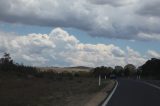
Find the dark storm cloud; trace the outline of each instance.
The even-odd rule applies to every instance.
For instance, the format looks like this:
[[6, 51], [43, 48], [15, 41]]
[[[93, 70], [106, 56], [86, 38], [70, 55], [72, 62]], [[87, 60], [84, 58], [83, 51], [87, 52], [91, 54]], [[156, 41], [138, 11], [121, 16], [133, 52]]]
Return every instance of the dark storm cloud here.
[[0, 0], [0, 21], [10, 23], [15, 23], [33, 25], [43, 26], [56, 27], [66, 27], [66, 28], [70, 27], [82, 30], [86, 32], [91, 36], [103, 37], [119, 39], [136, 40], [155, 40], [160, 39], [160, 32], [158, 28], [160, 27], [159, 22], [160, 24], [159, 11], [159, 2], [156, 0], [152, 1], [146, 0], [94, 0], [67, 0], [69, 1], [63, 0], [8, 0]]
[[142, 15], [147, 15], [153, 17], [151, 16], [155, 17], [153, 16], [160, 17], [160, 1], [158, 0], [154, 0], [152, 1], [148, 1], [143, 4], [137, 12]]
[[133, 2], [133, 0], [90, 0], [90, 2], [98, 5], [109, 5], [117, 7], [127, 5], [125, 4], [129, 4]]

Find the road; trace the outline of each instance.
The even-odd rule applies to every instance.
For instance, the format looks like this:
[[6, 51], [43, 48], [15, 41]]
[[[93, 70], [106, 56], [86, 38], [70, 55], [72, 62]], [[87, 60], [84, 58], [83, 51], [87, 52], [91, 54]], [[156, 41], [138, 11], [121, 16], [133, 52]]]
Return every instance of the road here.
[[141, 82], [142, 81], [127, 79], [119, 79], [118, 81], [118, 85], [116, 90], [111, 98], [108, 103], [107, 106], [160, 106], [160, 90], [158, 89]]
[[143, 80], [149, 83], [153, 84], [160, 87], [160, 80]]

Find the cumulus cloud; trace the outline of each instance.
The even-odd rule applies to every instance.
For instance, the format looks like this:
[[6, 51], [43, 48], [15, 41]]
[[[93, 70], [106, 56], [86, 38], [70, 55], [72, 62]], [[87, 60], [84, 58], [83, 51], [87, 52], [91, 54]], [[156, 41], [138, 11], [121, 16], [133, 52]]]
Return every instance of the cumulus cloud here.
[[135, 51], [129, 47], [126, 48], [127, 50], [126, 58], [127, 56], [126, 60], [128, 64], [129, 63], [130, 65], [130, 63], [138, 65], [144, 64], [146, 60], [147, 59], [142, 56], [141, 55], [139, 52]]
[[[103, 65], [108, 66], [122, 65], [123, 66], [127, 64], [133, 64], [137, 66], [141, 65], [147, 60], [144, 55], [144, 57], [138, 52], [127, 46], [125, 51], [119, 47], [112, 44], [107, 45], [105, 44], [88, 44], [80, 42], [74, 35], [70, 35], [69, 33], [64, 30], [60, 28], [55, 28], [48, 34], [38, 34], [34, 33], [26, 35], [18, 35], [14, 33], [0, 32], [0, 48], [1, 56], [3, 52], [9, 52], [13, 58], [16, 62], [30, 65], [39, 66], [78, 66], [82, 65], [87, 66], [93, 66], [91, 67], [99, 66]], [[160, 55], [155, 52], [151, 51], [147, 53], [150, 54], [150, 57], [156, 56]]]
[[147, 54], [149, 58], [160, 58], [160, 53], [153, 50], [148, 50]]
[[55, 27], [59, 27], [74, 28], [82, 30], [86, 32], [91, 36], [103, 37], [119, 39], [136, 40], [146, 40], [144, 34], [148, 36], [147, 40], [154, 40], [156, 35], [156, 38], [160, 39], [159, 35], [160, 33], [159, 26], [160, 28], [159, 5], [159, 1], [157, 0], [149, 1], [151, 0], [66, 0], [11, 0], [1, 0], [0, 7], [0, 21], [11, 23], [16, 23], [33, 25], [44, 26]]

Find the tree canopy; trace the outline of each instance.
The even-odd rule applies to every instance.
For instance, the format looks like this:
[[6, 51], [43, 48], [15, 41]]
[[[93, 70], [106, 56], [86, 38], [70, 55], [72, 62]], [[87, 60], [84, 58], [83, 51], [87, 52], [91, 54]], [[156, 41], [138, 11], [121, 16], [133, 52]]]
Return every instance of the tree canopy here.
[[147, 61], [145, 64], [140, 67], [142, 71], [142, 75], [148, 77], [152, 77], [158, 79], [160, 79], [160, 59], [152, 58], [152, 59]]

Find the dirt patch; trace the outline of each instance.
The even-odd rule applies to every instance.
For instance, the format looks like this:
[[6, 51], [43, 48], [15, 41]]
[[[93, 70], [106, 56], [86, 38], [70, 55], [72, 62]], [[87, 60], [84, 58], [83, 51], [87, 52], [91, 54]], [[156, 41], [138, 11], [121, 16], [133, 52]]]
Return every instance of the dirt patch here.
[[98, 91], [95, 95], [94, 93], [93, 97], [89, 100], [90, 101], [83, 106], [97, 106], [107, 97], [109, 93], [112, 89], [114, 87], [115, 81], [111, 80], [109, 80], [107, 85], [99, 92]]

